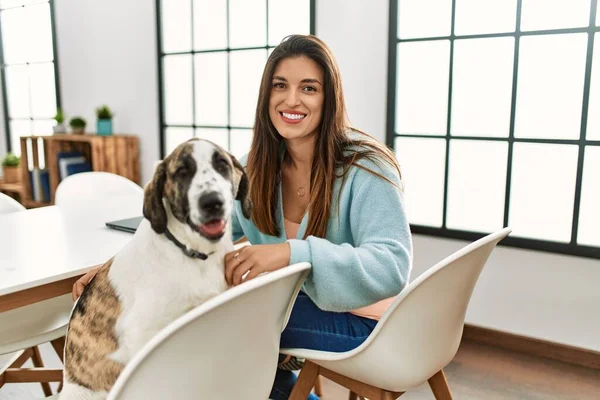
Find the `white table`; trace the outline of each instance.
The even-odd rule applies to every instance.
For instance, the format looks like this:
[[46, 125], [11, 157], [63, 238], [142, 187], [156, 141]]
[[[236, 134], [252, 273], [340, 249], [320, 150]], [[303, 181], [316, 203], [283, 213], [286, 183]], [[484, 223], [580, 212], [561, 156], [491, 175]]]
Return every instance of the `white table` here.
[[54, 297], [69, 293], [74, 282], [83, 274], [93, 267], [103, 264], [131, 240], [132, 234], [107, 228], [104, 222], [140, 216], [142, 212], [142, 195], [116, 197], [83, 210], [69, 209], [53, 206], [24, 211], [0, 216], [0, 312], [5, 311]]

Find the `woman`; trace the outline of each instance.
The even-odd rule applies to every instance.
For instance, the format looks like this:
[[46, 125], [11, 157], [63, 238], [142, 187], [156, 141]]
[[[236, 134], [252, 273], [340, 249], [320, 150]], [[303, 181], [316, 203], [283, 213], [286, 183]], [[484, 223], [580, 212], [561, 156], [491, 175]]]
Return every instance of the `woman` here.
[[[244, 219], [239, 203], [233, 223], [234, 240], [244, 236], [253, 244], [226, 256], [226, 280], [236, 285], [261, 273], [278, 269], [290, 264], [305, 261], [312, 263], [312, 271], [299, 295], [281, 339], [282, 348], [305, 348], [330, 351], [347, 351], [360, 345], [372, 331], [381, 316], [407, 283], [411, 267], [412, 248], [409, 227], [404, 212], [399, 168], [393, 153], [366, 134], [349, 128], [339, 71], [331, 52], [317, 37], [293, 35], [287, 38], [272, 52], [263, 73], [255, 121], [254, 136], [246, 166], [250, 182], [250, 197], [254, 204], [252, 220]], [[296, 378], [290, 371], [278, 370], [271, 398], [276, 400], [288, 398]]]
[[[246, 237], [252, 245], [225, 255], [226, 281], [235, 286], [264, 272], [273, 271], [294, 263], [306, 261], [312, 263], [312, 269], [294, 306], [288, 324], [281, 337], [281, 348], [304, 348], [338, 352], [351, 350], [365, 341], [387, 308], [408, 282], [412, 258], [412, 242], [403, 202], [399, 167], [393, 153], [370, 136], [351, 128], [348, 123], [339, 70], [331, 52], [323, 42], [314, 36], [292, 35], [274, 49], [267, 62], [261, 82], [252, 145], [245, 163], [250, 182], [250, 197], [254, 206], [251, 220], [244, 218], [238, 203], [233, 221], [234, 240]], [[279, 369], [270, 398], [275, 400], [288, 399], [296, 378], [291, 371]], [[83, 276], [80, 286], [90, 280]]]

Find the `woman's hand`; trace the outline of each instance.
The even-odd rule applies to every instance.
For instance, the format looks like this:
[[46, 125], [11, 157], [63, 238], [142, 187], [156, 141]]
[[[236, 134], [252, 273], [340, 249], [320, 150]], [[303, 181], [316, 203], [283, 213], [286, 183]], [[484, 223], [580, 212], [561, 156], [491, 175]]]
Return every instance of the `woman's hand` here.
[[78, 299], [82, 293], [84, 289], [95, 276], [101, 267], [92, 269], [75, 282], [72, 288], [72, 297], [75, 302]]
[[[272, 272], [288, 265], [290, 260], [290, 245], [287, 242], [279, 244], [259, 245], [246, 246], [225, 255], [225, 277], [228, 284], [235, 286], [241, 283], [252, 279], [264, 272]], [[247, 273], [244, 279], [242, 278]]]

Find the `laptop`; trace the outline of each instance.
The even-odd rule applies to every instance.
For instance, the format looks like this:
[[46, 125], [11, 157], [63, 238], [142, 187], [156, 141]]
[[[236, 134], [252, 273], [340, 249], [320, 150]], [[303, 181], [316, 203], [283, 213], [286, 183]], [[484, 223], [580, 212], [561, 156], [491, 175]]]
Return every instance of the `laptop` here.
[[113, 221], [105, 223], [108, 228], [124, 231], [130, 233], [135, 233], [137, 229], [144, 217], [140, 216], [138, 217], [132, 218]]

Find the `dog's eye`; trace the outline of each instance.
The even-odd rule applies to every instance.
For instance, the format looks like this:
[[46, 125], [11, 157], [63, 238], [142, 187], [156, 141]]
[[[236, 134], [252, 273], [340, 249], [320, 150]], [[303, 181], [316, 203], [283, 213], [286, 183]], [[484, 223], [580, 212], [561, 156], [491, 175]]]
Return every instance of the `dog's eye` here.
[[217, 168], [221, 169], [222, 170], [227, 170], [229, 167], [229, 163], [223, 158], [219, 158], [218, 160], [217, 158], [216, 164]]
[[179, 177], [186, 177], [189, 173], [189, 169], [186, 167], [181, 167], [176, 170], [175, 175]]

